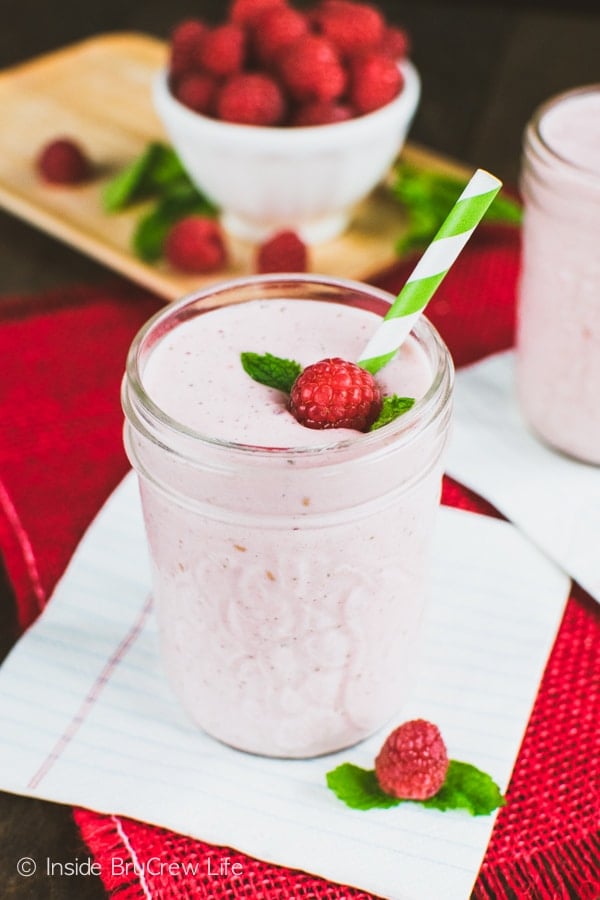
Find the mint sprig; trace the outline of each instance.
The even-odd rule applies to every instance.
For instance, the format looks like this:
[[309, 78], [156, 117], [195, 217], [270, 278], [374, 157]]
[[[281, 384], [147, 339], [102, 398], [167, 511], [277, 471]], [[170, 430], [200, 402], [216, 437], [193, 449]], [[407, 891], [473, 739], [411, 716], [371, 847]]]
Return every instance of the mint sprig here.
[[402, 801], [383, 792], [378, 783], [374, 770], [367, 770], [350, 763], [344, 763], [326, 774], [327, 785], [347, 806], [353, 809], [366, 810], [374, 808], [389, 808], [399, 805]]
[[242, 352], [241, 357], [241, 363], [247, 374], [254, 380], [262, 384], [286, 393], [290, 393], [293, 383], [302, 371], [302, 366], [296, 361], [277, 357], [269, 353], [263, 355], [251, 352]]
[[[262, 384], [289, 394], [296, 378], [302, 371], [302, 366], [296, 361], [278, 357], [269, 353], [261, 354], [250, 352], [242, 352], [241, 357], [241, 363], [247, 374], [254, 380]], [[412, 408], [415, 402], [414, 398], [402, 397], [394, 394], [383, 398], [381, 411], [369, 430], [372, 431], [388, 424]]]
[[174, 150], [165, 144], [152, 141], [141, 154], [127, 165], [106, 185], [102, 197], [104, 209], [109, 213], [117, 213], [143, 201], [154, 200], [154, 205], [143, 213], [137, 223], [132, 240], [132, 250], [143, 262], [153, 263], [161, 257], [166, 236], [173, 225], [182, 218], [191, 215], [216, 216], [218, 209], [191, 181]]
[[499, 788], [490, 775], [467, 763], [451, 760], [449, 766], [444, 783], [436, 795], [428, 800], [422, 801], [423, 805], [429, 808], [434, 808], [444, 811], [450, 809], [466, 809], [472, 816], [488, 815], [506, 802]]
[[442, 811], [463, 809], [474, 816], [487, 815], [506, 803], [499, 788], [488, 774], [467, 763], [451, 760], [444, 783], [440, 789], [432, 798], [425, 800], [405, 800], [393, 797], [383, 792], [378, 783], [374, 770], [367, 770], [349, 763], [342, 764], [326, 774], [327, 785], [340, 800], [352, 809], [365, 810], [376, 808], [390, 808], [406, 802], [417, 803], [427, 808], [434, 808]]
[[[402, 204], [407, 214], [408, 226], [406, 232], [396, 243], [396, 252], [402, 254], [426, 247], [432, 240], [462, 191], [467, 181], [457, 177], [415, 167], [401, 160], [394, 168], [390, 188], [392, 193]], [[518, 225], [522, 217], [522, 211], [519, 204], [502, 193], [497, 195], [484, 217], [487, 222], [511, 225]]]
[[192, 186], [185, 183], [179, 183], [170, 188], [151, 210], [141, 217], [138, 222], [132, 239], [133, 249], [137, 256], [146, 262], [154, 262], [161, 257], [166, 238], [172, 226], [181, 219], [189, 215], [198, 215], [213, 216], [216, 212], [215, 207]]
[[102, 197], [104, 207], [107, 212], [119, 212], [131, 204], [147, 196], [153, 184], [152, 172], [162, 166], [161, 159], [168, 149], [157, 142], [151, 142], [140, 155], [119, 171], [105, 187]]
[[381, 411], [369, 430], [372, 431], [382, 427], [388, 424], [405, 413], [413, 407], [415, 402], [415, 398], [403, 397], [394, 394], [383, 398]]

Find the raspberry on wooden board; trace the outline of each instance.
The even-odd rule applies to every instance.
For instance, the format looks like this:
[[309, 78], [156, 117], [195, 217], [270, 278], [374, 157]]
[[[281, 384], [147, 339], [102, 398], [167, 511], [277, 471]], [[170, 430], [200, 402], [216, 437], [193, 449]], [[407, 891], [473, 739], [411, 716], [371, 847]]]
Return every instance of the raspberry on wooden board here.
[[226, 258], [226, 250], [218, 223], [213, 219], [200, 216], [189, 216], [177, 222], [171, 229], [165, 241], [164, 253], [167, 260], [176, 268], [182, 271], [193, 273], [201, 273], [215, 270], [222, 266]]
[[44, 146], [38, 156], [36, 162], [38, 172], [45, 181], [55, 184], [72, 185], [82, 183], [90, 177], [92, 170], [92, 166], [86, 154], [78, 143], [71, 138], [56, 138]]
[[282, 230], [263, 243], [259, 248], [257, 256], [257, 272], [263, 274], [281, 272], [302, 272], [307, 270], [307, 249], [305, 244], [293, 230]]

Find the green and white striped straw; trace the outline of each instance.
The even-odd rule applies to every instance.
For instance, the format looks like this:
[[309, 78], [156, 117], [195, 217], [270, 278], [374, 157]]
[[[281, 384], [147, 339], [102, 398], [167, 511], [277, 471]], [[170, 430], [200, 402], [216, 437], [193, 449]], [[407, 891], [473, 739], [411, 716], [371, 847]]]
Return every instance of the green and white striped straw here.
[[390, 307], [382, 323], [365, 348], [357, 364], [374, 375], [391, 360], [405, 339], [486, 212], [502, 185], [501, 181], [484, 170], [478, 169], [471, 178], [432, 241], [427, 248], [396, 299]]

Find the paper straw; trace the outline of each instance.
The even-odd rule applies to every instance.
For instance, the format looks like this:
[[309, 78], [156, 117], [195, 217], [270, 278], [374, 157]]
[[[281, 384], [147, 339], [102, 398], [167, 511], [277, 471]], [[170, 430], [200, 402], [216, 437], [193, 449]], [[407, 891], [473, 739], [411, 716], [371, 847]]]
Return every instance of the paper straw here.
[[468, 183], [430, 244], [427, 248], [396, 299], [390, 307], [380, 326], [368, 343], [357, 363], [373, 375], [391, 360], [403, 342], [486, 212], [502, 185], [501, 181], [486, 171], [478, 169]]

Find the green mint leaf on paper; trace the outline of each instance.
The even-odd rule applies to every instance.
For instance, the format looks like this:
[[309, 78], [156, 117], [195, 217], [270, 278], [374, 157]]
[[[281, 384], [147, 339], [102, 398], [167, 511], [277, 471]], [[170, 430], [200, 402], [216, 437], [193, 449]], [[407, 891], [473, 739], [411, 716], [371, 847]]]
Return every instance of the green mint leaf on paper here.
[[383, 398], [382, 407], [378, 417], [368, 430], [373, 431], [388, 424], [396, 419], [412, 408], [415, 402], [415, 398], [404, 397], [400, 397], [395, 394]]
[[254, 380], [260, 383], [284, 392], [289, 393], [295, 380], [302, 370], [302, 366], [296, 361], [280, 358], [268, 353], [262, 355], [251, 352], [242, 352], [241, 357], [241, 363], [247, 374]]
[[388, 808], [399, 805], [402, 801], [383, 792], [379, 786], [374, 770], [367, 770], [349, 763], [344, 763], [326, 774], [327, 786], [334, 792], [339, 799], [352, 809], [365, 810], [375, 808]]
[[180, 183], [170, 188], [152, 209], [140, 218], [136, 227], [132, 241], [133, 250], [138, 257], [148, 263], [154, 262], [161, 257], [165, 240], [171, 227], [179, 220], [189, 215], [215, 216], [216, 208], [198, 191], [191, 185]]
[[489, 775], [470, 764], [451, 760], [444, 783], [435, 796], [422, 802], [424, 806], [441, 810], [456, 809], [465, 809], [474, 816], [487, 815], [497, 808], [504, 805], [505, 801], [498, 787]]
[[433, 808], [442, 811], [463, 809], [474, 816], [487, 815], [497, 808], [504, 805], [505, 801], [499, 789], [490, 776], [470, 764], [451, 760], [444, 783], [436, 795], [427, 800], [402, 800], [386, 794], [379, 786], [374, 770], [366, 770], [349, 763], [342, 764], [326, 774], [327, 785], [340, 800], [353, 809], [365, 810], [377, 808], [391, 808], [405, 802], [417, 803], [427, 808]]

